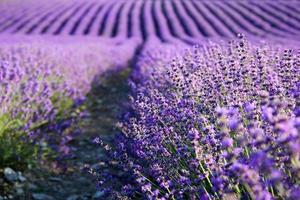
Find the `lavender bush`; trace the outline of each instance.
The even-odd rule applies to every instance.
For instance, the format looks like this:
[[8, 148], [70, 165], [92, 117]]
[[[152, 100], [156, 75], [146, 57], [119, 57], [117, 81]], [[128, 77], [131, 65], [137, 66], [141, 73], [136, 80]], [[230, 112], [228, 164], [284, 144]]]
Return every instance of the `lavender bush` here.
[[127, 184], [120, 187], [121, 192], [116, 192], [110, 181], [118, 177], [106, 172], [101, 172], [99, 184], [109, 194], [114, 194], [116, 198], [126, 197], [148, 199], [255, 199], [259, 200], [272, 199], [298, 199], [300, 195], [300, 136], [299, 132], [300, 108], [300, 51], [294, 48], [286, 49], [279, 46], [268, 44], [252, 44], [241, 34], [238, 39], [225, 44], [212, 44], [201, 47], [194, 47], [167, 64], [160, 58], [164, 67], [148, 66], [153, 68], [151, 76], [145, 80], [135, 84], [132, 101], [132, 113], [127, 115], [125, 123], [119, 125], [122, 131], [116, 138], [116, 148], [105, 146], [113, 158], [119, 162], [119, 167], [124, 171]]
[[40, 152], [53, 155], [53, 151], [61, 158], [69, 153], [68, 143], [79, 130], [70, 127], [77, 122], [83, 110], [81, 103], [84, 99], [85, 95], [90, 89], [92, 84], [96, 77], [114, 64], [114, 61], [108, 59], [109, 52], [105, 52], [99, 47], [93, 44], [86, 44], [84, 48], [78, 43], [59, 45], [58, 43], [35, 40], [30, 40], [30, 43], [24, 42], [2, 42], [0, 50], [0, 133], [0, 162], [1, 167], [6, 166], [17, 168], [24, 168], [38, 156]]

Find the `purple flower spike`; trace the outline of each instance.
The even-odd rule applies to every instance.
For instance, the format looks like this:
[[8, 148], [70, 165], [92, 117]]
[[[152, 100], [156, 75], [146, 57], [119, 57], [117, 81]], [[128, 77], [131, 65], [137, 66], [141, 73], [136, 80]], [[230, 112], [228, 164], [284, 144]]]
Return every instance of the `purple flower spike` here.
[[222, 145], [224, 148], [228, 148], [233, 146], [233, 139], [228, 137], [224, 138], [222, 141]]

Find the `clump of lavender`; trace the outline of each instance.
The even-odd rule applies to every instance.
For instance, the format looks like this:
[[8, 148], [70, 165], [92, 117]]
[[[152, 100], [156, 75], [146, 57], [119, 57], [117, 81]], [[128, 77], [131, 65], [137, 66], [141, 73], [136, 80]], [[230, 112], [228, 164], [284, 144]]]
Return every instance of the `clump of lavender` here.
[[[300, 51], [266, 44], [262, 45], [252, 45], [243, 35], [239, 35], [239, 39], [230, 42], [226, 45], [211, 44], [203, 47], [194, 47], [162, 68], [161, 67], [146, 81], [137, 85], [133, 92], [132, 105], [133, 113], [121, 126], [122, 132], [117, 138], [117, 147], [112, 156], [119, 161], [121, 167], [128, 175], [130, 184], [123, 186], [119, 195], [152, 199], [221, 199], [229, 196], [235, 198], [264, 200], [269, 199], [298, 199], [300, 190], [300, 128], [299, 124], [300, 116]], [[106, 186], [103, 175], [99, 185]], [[161, 77], [165, 77], [163, 84], [156, 84], [161, 81]], [[112, 179], [111, 174], [108, 179]]]
[[[39, 155], [39, 151], [45, 153], [49, 154], [49, 147], [58, 158], [63, 157], [69, 153], [68, 143], [78, 131], [70, 127], [81, 117], [83, 109], [80, 107], [85, 95], [89, 90], [95, 78], [110, 66], [111, 61], [104, 59], [104, 52], [99, 48], [95, 46], [87, 44], [85, 48], [77, 48], [76, 44], [57, 45], [44, 42], [41, 45], [32, 40], [32, 43], [10, 43], [1, 45], [0, 52], [0, 130], [0, 165], [18, 168], [23, 168], [31, 162], [33, 158]], [[102, 54], [102, 58], [98, 53]]]

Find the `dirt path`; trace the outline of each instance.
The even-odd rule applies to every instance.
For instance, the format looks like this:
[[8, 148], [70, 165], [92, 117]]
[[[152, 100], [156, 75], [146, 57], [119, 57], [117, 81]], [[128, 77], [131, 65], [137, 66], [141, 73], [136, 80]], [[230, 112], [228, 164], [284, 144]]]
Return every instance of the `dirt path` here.
[[108, 167], [105, 162], [99, 162], [99, 160], [106, 160], [107, 158], [103, 150], [92, 142], [94, 138], [100, 135], [109, 141], [116, 132], [115, 125], [122, 110], [126, 107], [126, 102], [128, 102], [128, 93], [127, 78], [129, 73], [129, 69], [118, 74], [108, 76], [99, 84], [94, 87], [88, 96], [87, 105], [89, 112], [88, 118], [84, 119], [82, 128], [83, 132], [81, 136], [72, 141], [71, 146], [75, 156], [65, 161], [68, 163], [67, 173], [52, 172], [42, 167], [36, 168], [28, 173], [26, 175], [28, 182], [25, 187], [24, 192], [18, 199], [51, 200], [79, 200], [102, 199], [103, 192], [97, 191], [95, 186], [96, 182], [93, 182], [93, 176], [88, 173], [83, 173], [82, 171], [85, 166], [90, 166], [94, 169], [108, 170]]

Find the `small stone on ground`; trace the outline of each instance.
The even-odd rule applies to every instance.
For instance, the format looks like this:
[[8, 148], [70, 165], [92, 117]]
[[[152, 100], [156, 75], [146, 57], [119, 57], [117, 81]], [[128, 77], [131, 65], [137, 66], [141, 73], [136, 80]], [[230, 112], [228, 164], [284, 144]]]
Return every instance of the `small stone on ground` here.
[[42, 193], [34, 193], [32, 196], [34, 200], [55, 200], [53, 197]]
[[7, 181], [11, 182], [15, 182], [18, 181], [18, 175], [13, 169], [9, 168], [5, 168], [4, 171], [4, 177]]

